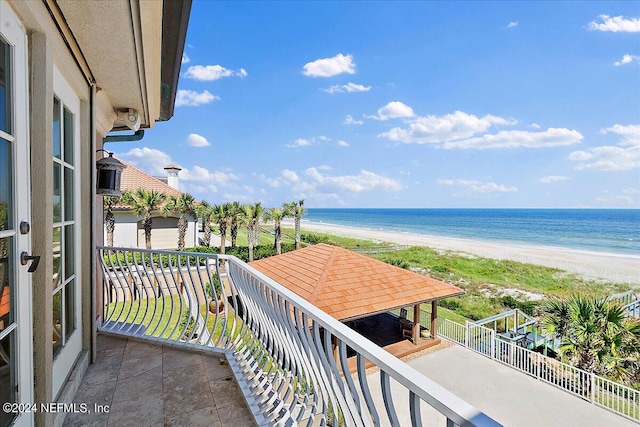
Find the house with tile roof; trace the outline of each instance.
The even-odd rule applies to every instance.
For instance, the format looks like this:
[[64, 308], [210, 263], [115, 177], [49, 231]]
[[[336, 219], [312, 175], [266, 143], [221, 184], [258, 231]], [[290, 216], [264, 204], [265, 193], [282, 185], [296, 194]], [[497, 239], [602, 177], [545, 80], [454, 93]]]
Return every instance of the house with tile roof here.
[[[128, 190], [134, 191], [140, 188], [162, 192], [169, 196], [178, 196], [182, 193], [178, 189], [179, 185], [178, 174], [181, 169], [176, 165], [169, 165], [164, 169], [168, 171], [167, 183], [161, 178], [155, 177], [141, 170], [135, 166], [119, 159], [126, 167], [123, 171], [121, 181], [121, 188], [123, 192]], [[113, 210], [115, 219], [114, 240], [113, 245], [119, 247], [134, 247], [145, 248], [144, 230], [142, 224], [142, 217], [135, 215], [129, 206], [123, 205], [117, 205]], [[177, 247], [178, 231], [178, 215], [163, 216], [159, 211], [153, 218], [153, 227], [151, 237], [152, 249], [173, 249]], [[196, 216], [187, 216], [188, 225], [185, 240], [186, 247], [192, 247], [198, 245], [197, 220]], [[106, 245], [106, 228], [104, 233]]]

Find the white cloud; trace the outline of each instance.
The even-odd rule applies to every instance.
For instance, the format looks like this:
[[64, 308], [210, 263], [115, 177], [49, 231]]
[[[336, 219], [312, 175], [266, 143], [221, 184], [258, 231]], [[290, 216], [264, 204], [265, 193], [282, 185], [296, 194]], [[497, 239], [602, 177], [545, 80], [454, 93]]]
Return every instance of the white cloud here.
[[458, 186], [467, 189], [469, 193], [505, 193], [516, 192], [519, 190], [514, 186], [509, 187], [505, 185], [492, 182], [485, 183], [475, 180], [455, 179], [457, 180], [443, 179], [439, 179], [436, 181], [439, 185], [452, 186]]
[[536, 129], [540, 129], [541, 127], [540, 125], [534, 122], [535, 123], [531, 123], [528, 127]]
[[300, 179], [298, 175], [295, 171], [287, 169], [285, 169], [281, 171], [281, 173], [282, 177], [287, 181], [291, 183], [295, 183], [300, 181]]
[[[183, 167], [179, 174], [180, 182], [180, 187], [182, 191], [198, 192], [217, 192], [219, 187], [226, 187], [231, 186], [240, 178], [231, 171], [212, 171], [197, 165], [190, 167]], [[166, 172], [163, 167], [174, 162], [170, 155], [160, 150], [145, 147], [141, 148], [135, 148], [125, 153], [116, 156], [128, 162], [154, 176], [166, 177]]]
[[295, 140], [291, 143], [285, 145], [285, 147], [290, 148], [297, 148], [310, 146], [317, 143], [321, 141], [330, 141], [331, 139], [323, 135], [315, 137], [309, 138], [299, 138]]
[[510, 22], [507, 26], [507, 28], [512, 29], [510, 28], [514, 28], [518, 26], [518, 22], [517, 21], [514, 21]]
[[181, 106], [198, 106], [211, 103], [215, 101], [221, 99], [217, 96], [212, 94], [206, 90], [200, 93], [195, 91], [187, 90], [178, 90], [176, 97], [175, 105], [178, 107]]
[[640, 56], [635, 55], [625, 54], [620, 61], [618, 61], [614, 62], [614, 66], [620, 66], [626, 64], [628, 64], [634, 62], [640, 63]]
[[321, 174], [317, 168], [311, 167], [306, 170], [305, 174], [310, 177], [317, 188], [324, 192], [340, 191], [359, 192], [377, 189], [391, 191], [400, 191], [403, 187], [399, 181], [379, 175], [363, 169], [358, 175], [328, 176]]
[[379, 109], [377, 115], [369, 116], [364, 117], [371, 118], [376, 120], [385, 121], [390, 119], [399, 118], [410, 118], [415, 116], [413, 109], [405, 104], [399, 101], [392, 101], [387, 104]]
[[347, 115], [343, 121], [342, 123], [346, 125], [362, 125], [363, 123], [363, 121], [358, 120], [354, 120], [352, 116], [351, 115]]
[[351, 82], [345, 85], [335, 85], [330, 87], [326, 89], [321, 89], [324, 91], [331, 94], [338, 93], [343, 93], [366, 92], [370, 90], [372, 86], [366, 86], [353, 83]]
[[640, 125], [625, 125], [615, 124], [614, 126], [607, 128], [601, 129], [601, 134], [611, 133], [619, 135], [622, 137], [620, 144], [625, 146], [632, 145], [640, 145]]
[[181, 171], [179, 176], [181, 180], [189, 181], [208, 182], [218, 185], [228, 185], [233, 181], [237, 180], [239, 178], [234, 174], [229, 172], [217, 171], [212, 172], [203, 167], [195, 165], [191, 168], [185, 168]]
[[637, 189], [632, 187], [630, 187], [623, 189], [623, 191], [624, 194], [636, 195], [640, 195], [640, 190]]
[[517, 148], [521, 147], [530, 148], [536, 148], [566, 146], [579, 143], [584, 137], [577, 131], [564, 128], [550, 128], [545, 131], [539, 132], [534, 132], [518, 130], [508, 131], [501, 131], [496, 134], [486, 134], [480, 137], [447, 142], [441, 146], [445, 149], [477, 149], [481, 150], [486, 149]]
[[461, 111], [456, 111], [452, 114], [448, 114], [443, 116], [432, 116], [418, 117], [412, 120], [407, 121], [409, 125], [407, 128], [396, 127], [377, 136], [384, 137], [393, 141], [422, 144], [429, 143], [439, 144], [444, 142], [467, 138], [486, 131], [493, 125], [511, 125], [518, 122], [513, 119], [506, 119], [501, 117], [490, 115], [486, 115], [480, 118], [472, 114], [468, 114]]
[[200, 81], [214, 81], [222, 78], [235, 76], [240, 77], [245, 77], [249, 74], [242, 68], [236, 71], [217, 65], [208, 65], [204, 66], [200, 65], [193, 65], [195, 66], [190, 66], [184, 74], [184, 77]]
[[210, 144], [208, 140], [204, 137], [198, 134], [192, 133], [194, 134], [190, 134], [187, 138], [187, 144], [194, 147], [203, 147], [210, 146]]
[[331, 58], [318, 59], [304, 65], [302, 74], [311, 77], [329, 77], [345, 73], [350, 74], [354, 74], [356, 65], [351, 54], [345, 55], [341, 54], [341, 53]]
[[628, 18], [620, 16], [611, 17], [607, 15], [599, 15], [597, 19], [588, 24], [588, 28], [592, 30], [616, 32], [640, 32], [640, 18]]
[[343, 147], [348, 147], [349, 145], [346, 141], [342, 140], [339, 140], [337, 143], [338, 146]]
[[120, 154], [116, 154], [117, 157], [128, 162], [152, 175], [159, 176], [166, 176], [165, 166], [174, 163], [170, 155], [162, 151], [146, 147], [134, 148], [127, 152]]
[[596, 203], [602, 206], [611, 207], [628, 207], [637, 205], [633, 198], [629, 196], [618, 195], [613, 197], [602, 197], [596, 198]]
[[538, 182], [548, 184], [555, 182], [560, 182], [570, 180], [570, 178], [565, 176], [551, 175], [550, 176], [546, 176], [539, 179]]
[[188, 57], [186, 53], [183, 52], [182, 58], [181, 61], [182, 64], [185, 64], [190, 62], [190, 58]]
[[600, 130], [602, 134], [612, 133], [622, 137], [616, 146], [601, 146], [581, 151], [570, 152], [569, 159], [573, 161], [580, 162], [574, 169], [581, 170], [622, 171], [640, 168], [640, 125], [623, 125], [615, 124], [614, 126]]

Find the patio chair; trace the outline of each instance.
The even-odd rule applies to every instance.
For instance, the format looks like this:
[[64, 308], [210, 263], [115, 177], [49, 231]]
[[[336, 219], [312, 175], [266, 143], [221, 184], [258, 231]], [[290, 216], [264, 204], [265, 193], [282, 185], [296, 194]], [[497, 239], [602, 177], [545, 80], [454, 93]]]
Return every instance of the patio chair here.
[[411, 330], [412, 326], [413, 326], [413, 322], [407, 319], [407, 309], [405, 308], [401, 308], [400, 311], [399, 321], [400, 323], [400, 328], [404, 337], [404, 330], [407, 329]]

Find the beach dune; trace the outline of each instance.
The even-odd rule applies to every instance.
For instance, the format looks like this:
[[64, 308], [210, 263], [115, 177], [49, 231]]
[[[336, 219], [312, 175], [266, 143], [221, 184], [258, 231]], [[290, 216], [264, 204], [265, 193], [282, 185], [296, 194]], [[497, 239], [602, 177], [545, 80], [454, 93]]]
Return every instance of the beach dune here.
[[477, 256], [496, 259], [504, 259], [556, 268], [577, 274], [587, 279], [603, 280], [618, 283], [629, 283], [636, 289], [640, 289], [640, 256], [590, 251], [559, 247], [545, 246], [533, 246], [522, 244], [480, 241], [476, 240], [399, 232], [345, 226], [313, 222], [302, 220], [301, 225], [302, 230], [329, 233], [334, 235], [386, 242], [401, 245], [424, 246], [440, 250], [461, 252]]

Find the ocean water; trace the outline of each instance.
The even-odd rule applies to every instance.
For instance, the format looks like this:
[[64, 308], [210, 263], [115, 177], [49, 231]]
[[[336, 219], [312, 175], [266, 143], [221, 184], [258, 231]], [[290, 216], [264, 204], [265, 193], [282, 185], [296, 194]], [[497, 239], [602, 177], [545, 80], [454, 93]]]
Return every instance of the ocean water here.
[[318, 209], [310, 208], [303, 219], [309, 221], [364, 228], [490, 241], [498, 241], [523, 244], [552, 246], [593, 251], [636, 255], [640, 255], [640, 210], [636, 209]]

